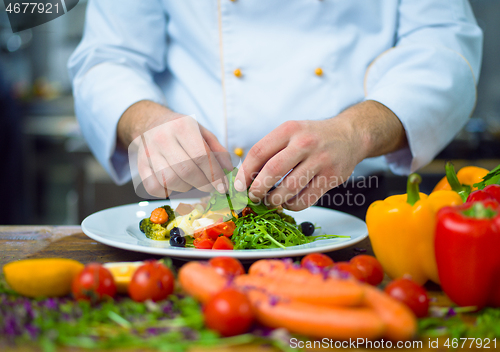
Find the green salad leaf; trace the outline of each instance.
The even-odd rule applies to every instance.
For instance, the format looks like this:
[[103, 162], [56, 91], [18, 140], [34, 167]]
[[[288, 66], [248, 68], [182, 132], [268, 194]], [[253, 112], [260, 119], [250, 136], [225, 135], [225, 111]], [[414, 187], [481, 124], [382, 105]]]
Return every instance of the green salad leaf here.
[[217, 192], [213, 192], [205, 212], [211, 211], [215, 211], [223, 209], [228, 208], [237, 212], [240, 211], [247, 206], [249, 199], [246, 191], [242, 192], [238, 192], [234, 187], [234, 181], [236, 177], [238, 170], [239, 169], [235, 168], [231, 171], [224, 169], [228, 182], [228, 189], [225, 195]]

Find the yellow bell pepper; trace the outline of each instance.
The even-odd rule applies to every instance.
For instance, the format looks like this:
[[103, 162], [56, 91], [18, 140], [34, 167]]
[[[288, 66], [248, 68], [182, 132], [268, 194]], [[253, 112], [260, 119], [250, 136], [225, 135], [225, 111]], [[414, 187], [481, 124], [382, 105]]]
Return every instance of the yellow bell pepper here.
[[[462, 185], [470, 186], [472, 188], [468, 191], [471, 192], [478, 188], [473, 187], [473, 184], [481, 182], [484, 176], [488, 174], [489, 170], [480, 167], [472, 166], [467, 166], [460, 169], [456, 175], [452, 162], [447, 162], [445, 167], [446, 171], [446, 175], [441, 179], [435, 187], [432, 192], [440, 190], [451, 190], [455, 187], [450, 186], [450, 180], [458, 179], [458, 182]], [[453, 189], [456, 191], [458, 189]]]
[[436, 216], [437, 211], [445, 206], [459, 205], [463, 203], [460, 195], [453, 191], [437, 191], [428, 196], [419, 192], [420, 175], [413, 174], [408, 177], [407, 194], [391, 196], [382, 201], [377, 201], [371, 204], [367, 212], [366, 219], [369, 235], [375, 255], [382, 265], [385, 272], [392, 278], [398, 278], [408, 275], [419, 284], [423, 284], [429, 280], [439, 284], [434, 248]]

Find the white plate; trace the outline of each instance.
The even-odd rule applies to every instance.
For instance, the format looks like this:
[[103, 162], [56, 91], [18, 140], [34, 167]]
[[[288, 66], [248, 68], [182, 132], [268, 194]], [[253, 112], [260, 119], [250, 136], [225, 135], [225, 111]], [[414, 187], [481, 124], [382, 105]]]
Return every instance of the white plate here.
[[299, 212], [289, 212], [298, 222], [309, 221], [321, 227], [314, 235], [325, 234], [346, 235], [352, 237], [321, 240], [308, 244], [280, 249], [228, 250], [204, 250], [192, 248], [182, 248], [170, 246], [168, 241], [156, 241], [146, 238], [139, 228], [140, 220], [150, 215], [155, 208], [167, 204], [171, 205], [174, 209], [180, 202], [189, 203], [196, 203], [200, 199], [177, 199], [170, 201], [160, 200], [120, 206], [111, 208], [97, 212], [87, 217], [82, 223], [82, 229], [85, 234], [94, 240], [113, 247], [134, 251], [174, 257], [195, 258], [209, 258], [222, 255], [245, 259], [288, 257], [300, 256], [315, 252], [328, 252], [344, 248], [360, 242], [368, 236], [367, 228], [365, 222], [353, 216], [334, 210], [317, 207], [312, 207]]

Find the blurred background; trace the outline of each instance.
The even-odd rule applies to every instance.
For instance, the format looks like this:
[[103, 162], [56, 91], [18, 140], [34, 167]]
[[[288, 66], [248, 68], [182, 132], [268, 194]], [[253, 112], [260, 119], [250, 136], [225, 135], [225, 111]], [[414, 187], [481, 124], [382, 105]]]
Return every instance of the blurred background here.
[[[0, 6], [0, 224], [79, 224], [84, 217], [96, 211], [117, 205], [135, 202], [140, 200], [135, 194], [132, 185], [116, 186], [91, 154], [81, 135], [74, 114], [70, 83], [66, 65], [69, 57], [81, 39], [87, 1], [80, 1], [76, 7], [65, 15], [43, 25], [17, 33], [12, 33], [3, 2]], [[457, 169], [467, 164], [481, 166], [491, 169], [500, 163], [500, 66], [497, 61], [500, 56], [500, 0], [470, 0], [477, 19], [484, 32], [484, 51], [481, 77], [479, 82], [477, 107], [468, 124], [450, 145], [438, 156], [436, 160], [419, 172], [425, 175], [422, 190], [428, 193], [443, 175], [445, 160], [453, 160]], [[387, 174], [385, 178], [389, 193], [405, 192], [406, 178]]]

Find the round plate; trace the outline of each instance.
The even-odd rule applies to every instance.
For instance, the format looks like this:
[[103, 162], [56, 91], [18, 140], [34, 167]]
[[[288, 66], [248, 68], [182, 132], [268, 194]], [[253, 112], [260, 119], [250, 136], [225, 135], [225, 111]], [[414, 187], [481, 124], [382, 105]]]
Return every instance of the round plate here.
[[224, 255], [244, 259], [272, 258], [301, 256], [315, 252], [326, 252], [341, 249], [360, 242], [368, 236], [367, 228], [365, 222], [353, 216], [338, 211], [314, 206], [299, 212], [286, 212], [294, 217], [297, 222], [309, 221], [322, 228], [316, 230], [314, 235], [329, 234], [350, 236], [350, 238], [344, 238], [320, 240], [313, 243], [285, 248], [242, 250], [206, 250], [191, 248], [182, 248], [169, 246], [169, 241], [157, 241], [146, 238], [139, 228], [140, 220], [150, 215], [155, 208], [167, 204], [171, 205], [174, 210], [180, 202], [187, 203], [196, 203], [200, 199], [178, 199], [170, 201], [160, 200], [120, 206], [111, 208], [97, 212], [85, 218], [81, 225], [84, 233], [94, 240], [113, 247], [134, 251], [174, 257], [195, 258], [209, 258]]

